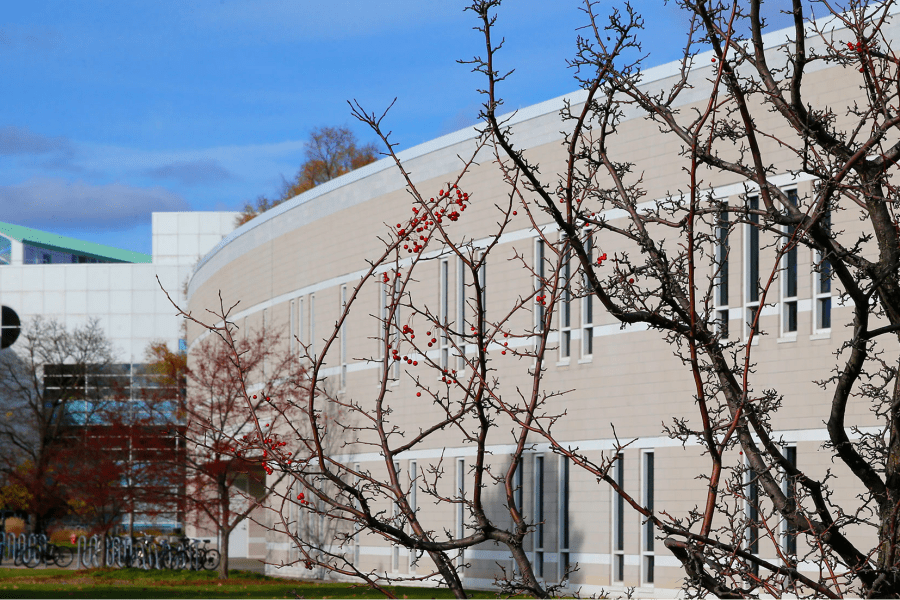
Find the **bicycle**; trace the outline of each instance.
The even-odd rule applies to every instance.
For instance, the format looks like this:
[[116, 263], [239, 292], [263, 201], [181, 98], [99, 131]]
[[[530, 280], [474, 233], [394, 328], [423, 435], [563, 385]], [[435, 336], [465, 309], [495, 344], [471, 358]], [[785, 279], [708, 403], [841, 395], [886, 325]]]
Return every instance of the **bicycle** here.
[[43, 563], [48, 566], [54, 564], [61, 568], [67, 568], [74, 561], [74, 553], [71, 548], [64, 546], [59, 546], [52, 544], [44, 544], [30, 547], [23, 558], [24, 565], [29, 568], [34, 568]]

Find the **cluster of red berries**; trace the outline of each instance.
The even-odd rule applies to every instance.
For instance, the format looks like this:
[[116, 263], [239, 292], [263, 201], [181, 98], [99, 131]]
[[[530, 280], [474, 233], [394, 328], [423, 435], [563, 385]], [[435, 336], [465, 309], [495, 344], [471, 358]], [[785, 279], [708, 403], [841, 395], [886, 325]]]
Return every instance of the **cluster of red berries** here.
[[543, 305], [541, 306], [546, 306], [546, 303], [547, 299], [546, 295], [539, 295], [537, 296], [536, 297], [536, 303]]
[[[461, 191], [456, 185], [447, 190], [440, 189], [437, 199], [432, 197], [427, 201], [434, 205], [438, 202], [450, 201], [447, 207], [436, 208], [429, 213], [425, 212], [420, 213], [420, 207], [412, 207], [413, 216], [405, 227], [401, 222], [396, 224], [397, 233], [399, 240], [405, 242], [402, 248], [411, 254], [421, 252], [424, 248], [429, 239], [428, 230], [436, 225], [442, 224], [444, 217], [455, 223], [466, 208], [469, 195]], [[452, 191], [456, 191], [456, 199], [452, 197]], [[454, 203], [459, 208], [452, 208]]]
[[[269, 461], [275, 461], [282, 465], [290, 465], [293, 461], [292, 452], [284, 452], [280, 449], [287, 445], [287, 442], [277, 440], [271, 437], [263, 438], [259, 433], [252, 437], [248, 434], [243, 436], [239, 444], [243, 444], [243, 448], [235, 447], [226, 448], [233, 453], [236, 457], [241, 458], [243, 453], [256, 449], [262, 450], [262, 454], [260, 458], [261, 465], [268, 475], [274, 474], [274, 469], [269, 466]], [[262, 428], [266, 429], [270, 427], [270, 423], [263, 423]], [[256, 394], [251, 398], [256, 399]], [[267, 396], [265, 400], [271, 400]]]
[[598, 257], [597, 262], [598, 266], [602, 266], [603, 262], [603, 261], [607, 260], [607, 255], [608, 254], [604, 253]]
[[[847, 45], [850, 50], [861, 54], [867, 49], [866, 45], [865, 45], [860, 42], [852, 43], [854, 42], [848, 42]], [[858, 71], [862, 74], [865, 70], [865, 66], [861, 66]]]
[[305, 505], [309, 505], [309, 501], [305, 499], [305, 494], [301, 492], [297, 496], [297, 500], [299, 500], [301, 504]]
[[[391, 350], [392, 355], [392, 359], [396, 361], [401, 360], [399, 352], [399, 348], [393, 348], [391, 343], [388, 344], [388, 349]], [[409, 357], [404, 355], [402, 356], [402, 360], [408, 364], [413, 366], [417, 366], [418, 362]]]
[[443, 375], [441, 381], [448, 384], [452, 383], [456, 381], [456, 375], [457, 371], [452, 369], [452, 373], [449, 369], [443, 369]]

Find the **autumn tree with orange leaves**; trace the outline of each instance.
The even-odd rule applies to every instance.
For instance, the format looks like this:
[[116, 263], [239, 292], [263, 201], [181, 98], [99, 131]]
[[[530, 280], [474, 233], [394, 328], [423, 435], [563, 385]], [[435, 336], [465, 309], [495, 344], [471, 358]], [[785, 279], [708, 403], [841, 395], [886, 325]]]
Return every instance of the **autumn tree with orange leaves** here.
[[316, 186], [373, 162], [377, 160], [378, 150], [372, 142], [359, 147], [355, 135], [348, 127], [321, 127], [313, 129], [306, 144], [305, 160], [292, 180], [285, 180], [278, 198], [270, 199], [263, 195], [258, 197], [255, 205], [248, 202], [234, 224], [237, 228], [260, 214]]

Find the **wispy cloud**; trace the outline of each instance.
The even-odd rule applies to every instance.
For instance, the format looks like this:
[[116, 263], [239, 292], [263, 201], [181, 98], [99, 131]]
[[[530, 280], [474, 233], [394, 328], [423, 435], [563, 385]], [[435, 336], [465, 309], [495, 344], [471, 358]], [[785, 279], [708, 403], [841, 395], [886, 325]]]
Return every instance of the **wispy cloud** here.
[[188, 186], [211, 183], [234, 179], [234, 175], [220, 164], [218, 160], [212, 159], [200, 159], [198, 160], [173, 162], [162, 166], [146, 170], [145, 175], [155, 179], [162, 179], [173, 180]]
[[143, 221], [149, 221], [151, 212], [191, 210], [189, 204], [179, 195], [158, 187], [144, 188], [118, 183], [96, 185], [80, 181], [70, 182], [59, 179], [34, 178], [20, 184], [0, 187], [0, 221], [35, 227], [59, 226], [111, 230], [134, 226]]
[[70, 155], [73, 151], [73, 145], [69, 139], [61, 136], [55, 137], [50, 137], [37, 133], [26, 127], [12, 126], [0, 127], [0, 155], [33, 155], [53, 153], [62, 153]]

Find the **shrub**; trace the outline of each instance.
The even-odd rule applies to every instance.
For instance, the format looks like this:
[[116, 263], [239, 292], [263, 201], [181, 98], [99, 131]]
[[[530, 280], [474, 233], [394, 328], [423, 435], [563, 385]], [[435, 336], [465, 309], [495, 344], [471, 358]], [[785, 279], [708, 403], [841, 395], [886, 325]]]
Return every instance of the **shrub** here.
[[11, 533], [18, 535], [25, 532], [25, 523], [24, 519], [17, 517], [7, 517], [4, 522], [4, 529], [5, 533]]

